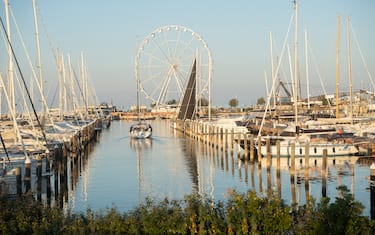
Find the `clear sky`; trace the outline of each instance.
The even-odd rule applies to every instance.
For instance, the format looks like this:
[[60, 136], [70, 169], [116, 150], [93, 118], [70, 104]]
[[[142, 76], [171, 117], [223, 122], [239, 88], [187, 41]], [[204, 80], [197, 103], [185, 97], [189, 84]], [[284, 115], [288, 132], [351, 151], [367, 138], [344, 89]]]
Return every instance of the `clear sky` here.
[[[273, 35], [274, 57], [279, 56], [293, 11], [293, 2], [289, 0], [236, 0], [232, 1], [204, 0], [177, 1], [173, 0], [146, 1], [114, 0], [103, 1], [93, 0], [38, 0], [37, 4], [44, 76], [49, 98], [54, 96], [57, 77], [57, 72], [52, 53], [55, 49], [71, 55], [73, 62], [78, 64], [80, 52], [84, 53], [90, 79], [93, 83], [100, 101], [113, 101], [115, 105], [127, 109], [136, 103], [136, 87], [134, 72], [137, 40], [142, 40], [157, 28], [168, 25], [179, 25], [188, 27], [203, 37], [212, 53], [213, 63], [212, 90], [212, 104], [227, 107], [231, 98], [238, 98], [240, 106], [255, 104], [258, 98], [266, 96], [265, 71], [267, 75], [269, 88], [271, 83], [270, 45], [269, 34]], [[322, 82], [329, 94], [335, 92], [335, 78], [337, 15], [341, 14], [340, 61], [340, 89], [348, 90], [346, 35], [345, 17], [349, 15], [351, 24], [368, 68], [363, 65], [354, 35], [351, 34], [353, 89], [363, 88], [374, 92], [366, 68], [375, 79], [375, 0], [299, 0], [299, 51], [301, 76], [305, 73], [304, 30], [308, 30], [308, 39], [311, 50], [309, 57], [310, 91], [312, 95], [322, 94]], [[15, 18], [32, 57], [36, 60], [32, 0], [9, 0]], [[288, 65], [284, 65], [280, 71], [283, 80], [287, 83], [290, 79]], [[2, 74], [6, 69], [4, 63], [5, 53], [0, 52]], [[288, 39], [293, 57], [293, 28]], [[0, 6], [0, 15], [4, 20], [4, 6]], [[301, 86], [306, 85], [305, 79], [301, 77]], [[287, 64], [288, 55], [284, 53], [283, 57]], [[3, 42], [0, 48], [4, 52]], [[319, 80], [318, 71], [322, 80]], [[304, 87], [302, 93], [306, 92]]]

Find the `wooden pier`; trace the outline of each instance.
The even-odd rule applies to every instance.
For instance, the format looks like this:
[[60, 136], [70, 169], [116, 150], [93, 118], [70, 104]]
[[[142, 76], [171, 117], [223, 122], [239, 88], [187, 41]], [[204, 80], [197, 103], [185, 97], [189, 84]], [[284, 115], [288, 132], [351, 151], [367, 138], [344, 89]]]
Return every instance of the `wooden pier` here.
[[[239, 178], [245, 177], [244, 180], [247, 184], [248, 177], [252, 178], [250, 184], [255, 187], [254, 177], [254, 172], [258, 173], [259, 192], [263, 192], [262, 172], [265, 172], [267, 181], [266, 183], [268, 192], [275, 190], [276, 195], [282, 196], [281, 184], [286, 184], [290, 185], [291, 195], [291, 206], [298, 205], [297, 194], [298, 184], [304, 183], [306, 200], [310, 199], [310, 179], [320, 178], [322, 184], [321, 191], [323, 196], [327, 196], [327, 182], [329, 174], [329, 168], [333, 166], [339, 170], [345, 165], [351, 173], [354, 174], [354, 165], [360, 157], [355, 156], [337, 157], [329, 157], [325, 148], [321, 157], [310, 157], [308, 150], [304, 156], [296, 155], [295, 151], [291, 152], [290, 156], [284, 158], [280, 154], [280, 141], [275, 142], [278, 148], [276, 156], [272, 156], [269, 151], [266, 155], [262, 155], [256, 150], [260, 141], [251, 134], [242, 132], [237, 132], [232, 128], [224, 128], [208, 122], [187, 120], [173, 122], [172, 127], [191, 141], [196, 141], [198, 147], [209, 153], [211, 157], [219, 159], [220, 164], [225, 170], [229, 166], [236, 166], [235, 161], [238, 161], [238, 167], [244, 166], [244, 176], [239, 169]], [[238, 144], [240, 140], [249, 140], [249, 148], [241, 149]], [[290, 181], [286, 182], [281, 179], [284, 174], [290, 175]], [[274, 190], [272, 184], [272, 175], [275, 175], [275, 183], [276, 187]], [[304, 148], [309, 149], [308, 144]], [[233, 175], [234, 169], [231, 170]], [[267, 142], [268, 146], [271, 143]]]
[[[310, 156], [309, 151], [309, 144], [307, 143], [305, 147], [304, 156], [296, 155], [295, 150], [292, 145], [290, 156], [284, 157], [280, 155], [280, 140], [275, 141], [277, 150], [276, 156], [271, 156], [270, 147], [270, 140], [266, 141], [267, 150], [267, 154], [263, 155], [256, 149], [260, 149], [261, 142], [259, 137], [257, 138], [248, 132], [235, 132], [233, 128], [229, 129], [218, 126], [212, 123], [194, 120], [187, 120], [183, 121], [177, 120], [173, 123], [173, 128], [185, 134], [185, 136], [208, 145], [220, 151], [227, 152], [232, 156], [236, 154], [238, 159], [248, 162], [251, 164], [257, 163], [260, 167], [265, 164], [265, 166], [269, 171], [274, 166], [278, 172], [283, 167], [291, 170], [292, 175], [296, 165], [307, 167], [307, 169], [314, 167], [321, 167], [326, 170], [327, 164], [331, 165], [332, 164], [341, 163], [343, 157], [335, 156], [328, 156], [326, 148], [321, 157]], [[357, 162], [362, 157], [354, 156], [346, 156], [344, 161], [347, 161], [353, 163]], [[287, 166], [280, 163], [287, 158]], [[368, 158], [374, 159], [374, 157], [365, 157], [368, 162]], [[241, 143], [243, 144], [243, 149], [238, 145]], [[293, 145], [296, 143], [290, 143]]]
[[[104, 120], [99, 118], [82, 125], [80, 129], [75, 132], [70, 136], [69, 140], [53, 144], [44, 152], [30, 155], [26, 158], [21, 156], [16, 158], [11, 157], [9, 162], [4, 156], [0, 164], [2, 167], [2, 171], [0, 171], [0, 194], [15, 195], [19, 195], [31, 192], [35, 193], [38, 200], [46, 202], [49, 204], [53, 201], [62, 205], [63, 198], [67, 197], [68, 181], [68, 168], [72, 169], [78, 164], [82, 164], [89, 153], [91, 144], [99, 140], [102, 128], [109, 127], [111, 120]], [[50, 177], [54, 176], [54, 183], [51, 185]], [[56, 197], [52, 198], [52, 192]], [[78, 180], [78, 171], [76, 177]], [[74, 175], [69, 176], [74, 178]], [[52, 185], [55, 185], [52, 190]]]

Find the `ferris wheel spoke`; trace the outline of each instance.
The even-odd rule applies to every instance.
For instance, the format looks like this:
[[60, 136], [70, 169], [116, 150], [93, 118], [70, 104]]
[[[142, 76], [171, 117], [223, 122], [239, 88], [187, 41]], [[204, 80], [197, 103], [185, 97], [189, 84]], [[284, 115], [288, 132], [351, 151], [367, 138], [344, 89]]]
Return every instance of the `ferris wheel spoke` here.
[[[166, 51], [167, 51], [166, 53], [168, 57], [168, 58], [172, 58], [171, 49], [169, 44], [170, 44], [169, 38], [167, 37], [166, 32], [168, 31], [164, 30], [163, 32], [164, 42], [165, 40]], [[168, 62], [172, 63], [171, 61]]]
[[170, 63], [167, 58], [165, 59], [159, 57], [147, 52], [143, 52], [143, 54], [144, 54], [150, 58], [155, 59], [153, 60], [158, 61], [162, 63], [162, 64], [169, 65]]
[[179, 78], [183, 76], [179, 76], [179, 75], [175, 70], [174, 77], [177, 85], [178, 91], [179, 95], [180, 94], [182, 93], [184, 88], [183, 79]]
[[[194, 38], [193, 36], [189, 39], [191, 40], [187, 42], [182, 49], [178, 56], [177, 55], [176, 53], [176, 57], [180, 59], [182, 57], [183, 57], [186, 52], [191, 48], [192, 44], [193, 40], [194, 42]], [[194, 53], [195, 53], [194, 51], [192, 52], [194, 57], [195, 57]]]
[[177, 50], [178, 50], [181, 39], [181, 31], [178, 31], [177, 39], [176, 42], [173, 55], [175, 56], [177, 54]]
[[173, 70], [171, 68], [168, 72], [167, 76], [165, 78], [161, 84], [161, 89], [160, 89], [161, 91], [158, 97], [157, 102], [160, 103], [165, 100], [168, 89], [170, 82], [171, 78], [171, 74]]
[[160, 53], [161, 51], [161, 53], [165, 58], [165, 60], [169, 63], [167, 64], [171, 64], [170, 57], [169, 58], [168, 53], [166, 53], [164, 49], [160, 46], [161, 45], [157, 43], [153, 37], [152, 41], [154, 44], [159, 50]]

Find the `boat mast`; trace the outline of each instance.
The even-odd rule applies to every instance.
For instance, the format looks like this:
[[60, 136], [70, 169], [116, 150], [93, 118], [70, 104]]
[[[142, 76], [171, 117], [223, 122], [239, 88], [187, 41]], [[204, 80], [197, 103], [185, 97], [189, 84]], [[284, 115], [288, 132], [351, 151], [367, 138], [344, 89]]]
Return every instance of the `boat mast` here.
[[298, 119], [297, 121], [298, 115], [298, 70], [298, 1], [296, 0], [294, 2], [295, 8], [294, 6], [295, 12], [295, 23], [294, 42], [294, 87], [295, 85], [294, 94], [294, 100], [295, 118], [295, 125], [297, 129], [298, 123]]
[[140, 122], [140, 99], [139, 84], [139, 80], [137, 76], [136, 80], [137, 86], [137, 120], [139, 124]]
[[[8, 58], [9, 62], [8, 67], [8, 91], [10, 102], [10, 107], [8, 111], [8, 117], [11, 117], [11, 111], [12, 109], [15, 113], [16, 111], [15, 99], [14, 82], [14, 74], [13, 70], [14, 66], [13, 64], [12, 53], [10, 44], [8, 44]], [[10, 26], [9, 15], [9, 2], [8, 0], [4, 0], [5, 8], [6, 20], [6, 24], [8, 40], [11, 42]]]
[[338, 15], [337, 29], [336, 42], [336, 118], [339, 118], [339, 51], [340, 33], [340, 15]]
[[[273, 52], [272, 34], [272, 33], [271, 31], [269, 37], [270, 41], [270, 50], [271, 68], [272, 84], [274, 84], [276, 79], [275, 76], [274, 69]], [[272, 95], [273, 95], [273, 104], [275, 112], [276, 115], [276, 92], [274, 91]], [[267, 90], [268, 92], [268, 87]]]
[[308, 60], [308, 44], [307, 35], [307, 31], [305, 28], [305, 59], [306, 65], [305, 63], [306, 69], [306, 74], [307, 90], [307, 94], [308, 108], [310, 111], [310, 98], [309, 81], [309, 70], [308, 63], [309, 65]]
[[349, 99], [350, 105], [349, 113], [350, 117], [352, 123], [353, 121], [353, 112], [352, 95], [352, 75], [351, 58], [350, 41], [349, 23], [349, 17], [348, 15], [346, 19], [347, 37], [348, 55], [348, 71], [349, 83], [349, 87], [350, 101]]
[[[36, 0], [33, 0], [34, 19], [35, 29], [36, 42], [37, 46], [37, 50], [38, 64], [37, 64], [39, 75], [39, 81], [41, 92], [41, 96], [45, 95], [44, 94], [44, 88], [42, 72], [41, 57], [40, 48], [40, 44], [39, 33], [37, 17], [36, 4]], [[42, 105], [42, 109], [43, 111], [43, 107]]]

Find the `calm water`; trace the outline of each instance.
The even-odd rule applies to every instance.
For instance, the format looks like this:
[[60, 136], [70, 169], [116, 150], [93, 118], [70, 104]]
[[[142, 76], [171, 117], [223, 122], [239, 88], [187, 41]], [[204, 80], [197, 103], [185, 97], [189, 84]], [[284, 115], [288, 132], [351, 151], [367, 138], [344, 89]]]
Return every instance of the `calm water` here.
[[[153, 138], [149, 140], [133, 140], [128, 137], [128, 132], [131, 122], [125, 121], [113, 121], [110, 128], [103, 130], [99, 141], [90, 148], [89, 153], [80, 163], [73, 164], [68, 171], [68, 193], [63, 207], [78, 212], [85, 212], [88, 207], [95, 210], [110, 208], [114, 206], [120, 211], [126, 211], [132, 209], [145, 201], [146, 196], [160, 201], [166, 197], [172, 199], [183, 199], [185, 195], [195, 192], [206, 195], [217, 200], [225, 200], [227, 193], [234, 189], [240, 192], [255, 190], [261, 195], [265, 195], [270, 189], [281, 195], [287, 204], [294, 202], [304, 204], [307, 197], [311, 196], [319, 200], [323, 193], [333, 199], [339, 196], [336, 188], [340, 185], [345, 185], [366, 208], [364, 214], [370, 216], [369, 166], [355, 163], [356, 157], [337, 158], [335, 164], [329, 159], [326, 183], [322, 181], [319, 158], [316, 166], [310, 162], [308, 186], [305, 182], [305, 167], [296, 162], [296, 172], [295, 177], [291, 177], [288, 166], [288, 159], [282, 159], [282, 169], [279, 177], [274, 166], [268, 173], [263, 161], [262, 167], [237, 160], [237, 155], [233, 156], [220, 150], [184, 137], [170, 128], [170, 122], [166, 120], [150, 121], [153, 126]], [[276, 159], [272, 164], [276, 167]]]

